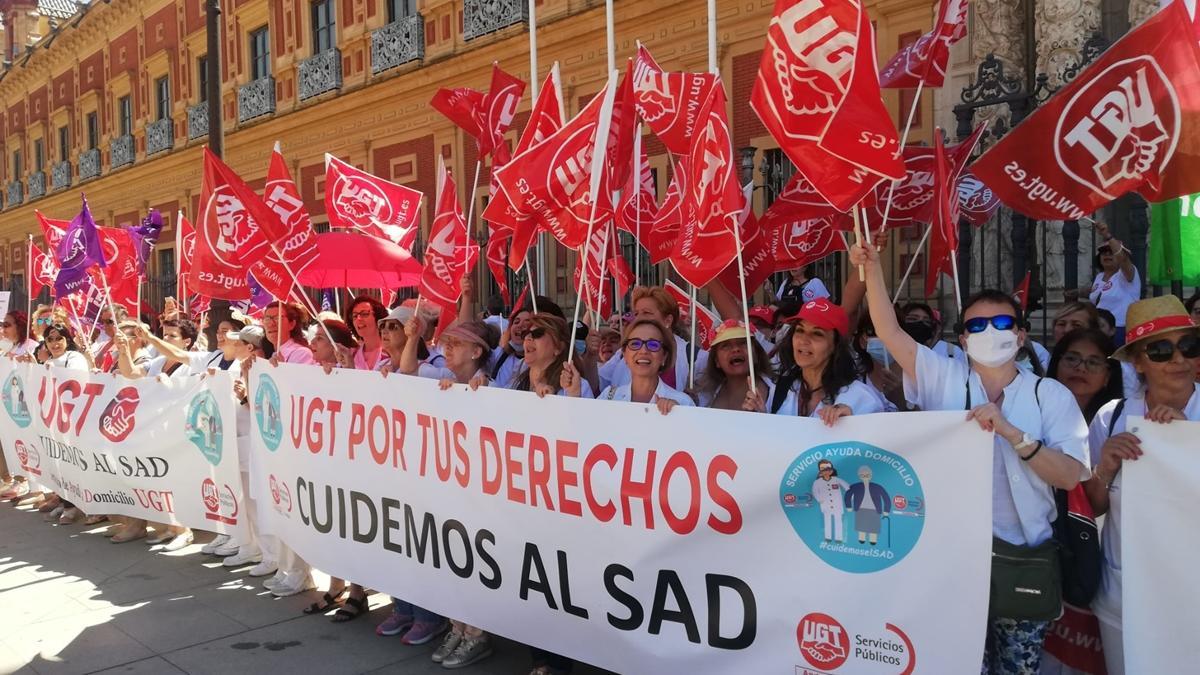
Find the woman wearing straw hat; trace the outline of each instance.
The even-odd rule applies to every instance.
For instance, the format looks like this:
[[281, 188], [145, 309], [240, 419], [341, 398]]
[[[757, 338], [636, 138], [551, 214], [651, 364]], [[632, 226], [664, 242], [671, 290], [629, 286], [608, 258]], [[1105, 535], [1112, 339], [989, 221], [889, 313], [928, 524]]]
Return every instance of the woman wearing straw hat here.
[[1089, 428], [1089, 443], [1095, 475], [1083, 484], [1096, 515], [1108, 514], [1103, 530], [1102, 543], [1104, 558], [1102, 584], [1091, 607], [1099, 620], [1108, 674], [1124, 674], [1122, 617], [1121, 540], [1121, 468], [1124, 461], [1135, 461], [1143, 454], [1138, 437], [1125, 430], [1128, 417], [1144, 417], [1152, 422], [1168, 423], [1174, 420], [1200, 421], [1200, 386], [1194, 379], [1200, 359], [1200, 331], [1176, 296], [1163, 296], [1140, 301], [1131, 305], [1127, 315], [1125, 343], [1112, 357], [1118, 360], [1132, 363], [1145, 386], [1135, 396], [1113, 401], [1101, 408]]

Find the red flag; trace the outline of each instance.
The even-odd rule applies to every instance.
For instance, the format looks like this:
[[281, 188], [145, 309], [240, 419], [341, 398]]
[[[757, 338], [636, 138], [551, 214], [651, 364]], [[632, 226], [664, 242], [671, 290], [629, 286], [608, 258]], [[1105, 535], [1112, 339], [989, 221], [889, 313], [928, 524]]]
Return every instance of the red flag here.
[[266, 218], [261, 225], [269, 238], [289, 264], [293, 272], [298, 275], [318, 258], [319, 251], [309, 213], [304, 205], [302, 197], [288, 169], [277, 141], [274, 147], [268, 169], [262, 202], [275, 214], [276, 218]]
[[776, 271], [801, 268], [840, 250], [845, 250], [845, 243], [840, 233], [851, 225], [851, 216], [834, 211], [823, 216], [811, 217], [788, 216], [785, 209], [774, 212], [774, 204], [761, 219], [760, 227], [775, 232], [774, 258]]
[[419, 285], [419, 292], [422, 297], [442, 308], [443, 312], [455, 312], [461, 292], [461, 280], [473, 268], [479, 253], [478, 245], [470, 241], [463, 212], [457, 196], [455, 183], [449, 172], [439, 159], [439, 178], [437, 210], [430, 232], [430, 238], [424, 254], [424, 266]]
[[46, 217], [39, 211], [35, 210], [35, 214], [41, 227], [47, 247], [47, 251], [52, 255], [58, 249], [60, 241], [64, 235], [69, 224], [69, 220], [51, 219]]
[[898, 134], [881, 98], [875, 66], [874, 35], [864, 8], [851, 0], [816, 2], [805, 0], [776, 0], [774, 16], [768, 29], [767, 41], [750, 104], [776, 141], [825, 200], [843, 212], [859, 202], [884, 178], [898, 179], [904, 175], [902, 163], [897, 153]]
[[930, 225], [932, 230], [930, 240], [925, 292], [926, 297], [932, 297], [941, 273], [953, 274], [953, 261], [951, 256], [957, 256], [958, 240], [958, 217], [959, 211], [957, 193], [953, 186], [955, 181], [954, 169], [944, 147], [940, 133], [935, 132], [934, 189], [934, 213]]
[[702, 122], [703, 118], [695, 114], [710, 97], [713, 90], [719, 86], [716, 75], [705, 73], [679, 72], [664, 72], [645, 47], [639, 44], [634, 67], [633, 90], [638, 114], [660, 139], [670, 152], [683, 155], [688, 152], [698, 123]]
[[973, 164], [973, 173], [1015, 210], [1038, 219], [1078, 219], [1132, 190], [1153, 203], [1196, 191], [1195, 175], [1200, 174], [1200, 45], [1190, 31], [1190, 19], [1181, 3], [1174, 2], [1122, 37], [1073, 80]]
[[[598, 312], [605, 317], [611, 315], [611, 299], [604, 288], [604, 273], [610, 249], [609, 240], [615, 233], [610, 221], [598, 227], [593, 228], [592, 235], [587, 243], [586, 254], [582, 249], [577, 255], [573, 277], [574, 285], [588, 309]], [[586, 256], [586, 275], [584, 271], [584, 260]]]
[[53, 289], [55, 281], [59, 271], [59, 267], [53, 256], [44, 252], [34, 244], [30, 243], [30, 280], [29, 293], [31, 297], [39, 294], [43, 288]]
[[507, 251], [504, 243], [511, 241], [512, 231], [504, 226], [488, 221], [488, 238], [485, 250], [485, 257], [488, 268], [500, 291], [504, 302], [507, 306], [511, 300], [507, 276]]
[[493, 158], [493, 166], [505, 165], [511, 158], [504, 136], [511, 124], [526, 87], [525, 82], [507, 73], [494, 64], [490, 89], [485, 97], [481, 111], [484, 117], [481, 123], [480, 158], [490, 153]]
[[640, 243], [648, 250], [651, 264], [658, 264], [667, 259], [673, 250], [683, 222], [683, 184], [687, 170], [687, 156], [679, 156], [673, 168], [672, 176], [662, 204], [648, 230], [643, 224]]
[[634, 74], [633, 60], [630, 60], [618, 87], [614, 101], [607, 153], [610, 186], [621, 186], [626, 184], [631, 173], [634, 149], [634, 136], [636, 132], [636, 99], [633, 86]]
[[[873, 211], [881, 223], [888, 199], [892, 201], [887, 227], [904, 227], [916, 222], [931, 222], [936, 205], [934, 198], [934, 148], [911, 146], [904, 149], [906, 172], [905, 178], [893, 185], [891, 181], [878, 185], [875, 191], [877, 201]], [[956, 182], [969, 160], [988, 125], [980, 124], [970, 136], [962, 142], [945, 149], [952, 177]]]
[[[598, 151], [603, 159], [614, 90], [611, 80], [571, 121], [494, 172], [495, 181], [518, 216], [518, 226], [509, 255], [509, 265], [514, 269], [522, 267], [532, 235], [530, 224], [549, 230], [566, 248], [577, 249], [587, 237], [588, 223], [594, 212], [596, 224], [611, 220], [611, 197], [602, 190], [594, 190], [600, 182], [602, 170], [594, 173], [594, 155]], [[592, 200], [593, 191], [600, 202], [593, 207]]]
[[194, 292], [208, 297], [236, 301], [250, 297], [245, 275], [250, 266], [262, 258], [269, 249], [265, 236], [235, 192], [231, 182], [241, 182], [227, 169], [222, 171], [223, 164], [205, 147], [200, 200], [200, 218], [195, 231], [195, 243], [188, 287]]
[[923, 82], [926, 87], [941, 87], [944, 83], [946, 67], [949, 59], [950, 46], [964, 37], [968, 29], [967, 18], [968, 0], [941, 0], [937, 19], [932, 31], [924, 34], [914, 42], [902, 48], [880, 71], [880, 86], [884, 88], [914, 88]]
[[644, 234], [654, 220], [657, 212], [653, 175], [644, 151], [639, 150], [639, 175], [636, 177], [631, 173], [625, 187], [617, 214], [617, 228], [635, 234]]
[[331, 155], [326, 154], [325, 205], [331, 227], [351, 229], [389, 240], [410, 251], [419, 229], [418, 216], [422, 195], [419, 191], [380, 178], [357, 168]]
[[992, 215], [1000, 205], [1000, 201], [993, 191], [971, 173], [967, 172], [961, 177], [957, 185], [961, 215], [978, 228], [989, 220]]
[[[524, 130], [517, 144], [515, 152], [518, 156], [560, 129], [563, 124], [561, 93], [558, 77], [558, 67], [557, 62], [548, 74], [535, 102]], [[536, 219], [522, 216], [511, 204], [503, 190], [499, 186], [493, 171], [491, 197], [481, 216], [490, 224], [511, 231], [509, 235], [514, 237], [511, 247], [516, 247], [520, 253], [513, 252], [510, 258], [522, 265], [537, 229]]]
[[106, 265], [101, 271], [109, 288], [109, 293], [114, 303], [124, 306], [132, 315], [136, 315], [137, 307], [137, 294], [140, 277], [138, 273], [138, 260], [136, 246], [128, 230], [100, 226], [98, 230]]
[[529, 291], [532, 284], [532, 279], [527, 279], [526, 283], [517, 298], [514, 304], [511, 305], [511, 309], [513, 313], [518, 312], [524, 305], [529, 295]]
[[636, 279], [625, 258], [621, 252], [617, 233], [614, 228], [610, 237], [610, 250], [607, 262], [607, 269], [617, 284], [617, 295], [623, 297], [636, 283]]
[[1028, 270], [1019, 285], [1013, 292], [1013, 297], [1018, 303], [1022, 313], [1024, 314], [1027, 308], [1029, 299], [1029, 291], [1031, 280], [1032, 271]]
[[681, 288], [668, 279], [664, 284], [664, 289], [675, 298], [680, 307], [681, 313], [681, 319], [690, 329], [690, 317], [692, 312], [697, 312], [697, 333], [694, 337], [700, 349], [708, 350], [712, 338], [720, 321], [717, 315], [698, 303], [693, 306], [689, 295]]
[[482, 124], [484, 118], [485, 94], [476, 90], [464, 87], [458, 88], [439, 88], [430, 102], [432, 108], [440, 112], [477, 141], [477, 146], [481, 147], [484, 135]]
[[[765, 229], [761, 221], [751, 210], [741, 227], [740, 234], [742, 246], [742, 259], [747, 293], [751, 294], [762, 285], [775, 270], [775, 252], [777, 233], [774, 222], [768, 222]], [[722, 272], [718, 278], [722, 285], [736, 296], [740, 297], [741, 291], [737, 264], [731, 264]]]

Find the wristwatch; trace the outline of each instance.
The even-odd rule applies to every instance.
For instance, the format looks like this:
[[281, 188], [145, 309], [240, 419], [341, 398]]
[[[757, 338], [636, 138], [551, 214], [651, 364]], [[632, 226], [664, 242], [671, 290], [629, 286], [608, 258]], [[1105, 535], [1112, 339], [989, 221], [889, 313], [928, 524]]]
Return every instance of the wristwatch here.
[[1022, 450], [1035, 444], [1037, 440], [1027, 433], [1023, 433], [1021, 441], [1017, 444], [1013, 446], [1013, 449], [1019, 453]]

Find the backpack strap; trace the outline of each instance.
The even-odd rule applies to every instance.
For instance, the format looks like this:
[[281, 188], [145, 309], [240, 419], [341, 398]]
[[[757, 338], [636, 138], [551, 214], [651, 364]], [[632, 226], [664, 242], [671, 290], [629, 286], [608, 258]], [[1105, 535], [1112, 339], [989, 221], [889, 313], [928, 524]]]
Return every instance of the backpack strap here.
[[498, 379], [498, 375], [500, 370], [503, 365], [511, 355], [507, 348], [502, 350], [501, 356], [497, 359], [489, 378], [494, 381]]
[[1112, 437], [1115, 424], [1123, 412], [1127, 399], [1123, 397], [1118, 402], [1109, 421], [1107, 437]]

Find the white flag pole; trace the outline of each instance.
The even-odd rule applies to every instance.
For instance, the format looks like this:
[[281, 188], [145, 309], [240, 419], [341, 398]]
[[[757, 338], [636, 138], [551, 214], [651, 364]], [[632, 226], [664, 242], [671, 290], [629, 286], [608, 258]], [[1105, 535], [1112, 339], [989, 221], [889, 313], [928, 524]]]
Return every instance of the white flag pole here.
[[26, 336], [33, 334], [32, 312], [33, 288], [34, 283], [33, 268], [33, 235], [28, 233], [27, 238], [26, 267], [27, 295], [26, 330]]
[[186, 278], [182, 274], [183, 251], [182, 232], [183, 212], [181, 208], [177, 212], [177, 218], [175, 222], [175, 271], [177, 278], [177, 287], [176, 292], [181, 296], [178, 300], [185, 317], [190, 317], [187, 298], [186, 283]]
[[[920, 103], [920, 97], [924, 84], [923, 80], [918, 83], [915, 93], [913, 104], [910, 109], [906, 124], [902, 133], [897, 153], [902, 157], [903, 150], [906, 145], [908, 136]], [[890, 217], [890, 212], [892, 205], [892, 193], [897, 184], [905, 179], [902, 177], [891, 182], [888, 188], [887, 199], [884, 209], [883, 219], [880, 228], [880, 236], [884, 236]], [[868, 241], [870, 236], [868, 231]]]
[[640, 122], [636, 128], [633, 147], [633, 171], [635, 216], [635, 243], [634, 247], [635, 257], [635, 285], [641, 285], [640, 266], [641, 255], [639, 249], [641, 245], [640, 236], [641, 214], [640, 206], [641, 194], [641, 160], [642, 126]]
[[576, 290], [576, 299], [571, 329], [569, 344], [574, 345], [580, 313], [582, 294], [587, 285], [586, 272], [589, 248], [587, 244], [591, 238], [596, 217], [601, 179], [601, 172], [605, 161], [609, 127], [611, 126], [612, 111], [618, 73], [613, 69], [609, 75], [595, 135], [589, 191], [592, 202], [588, 222], [588, 228], [584, 242], [581, 266], [582, 273], [580, 283]]

